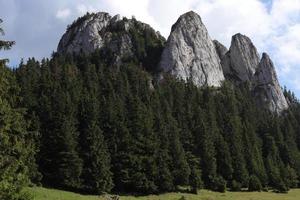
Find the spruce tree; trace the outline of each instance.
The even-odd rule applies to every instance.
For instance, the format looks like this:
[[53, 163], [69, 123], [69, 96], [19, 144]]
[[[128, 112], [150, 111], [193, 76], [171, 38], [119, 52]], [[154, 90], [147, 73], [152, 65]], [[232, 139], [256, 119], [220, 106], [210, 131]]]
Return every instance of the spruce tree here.
[[[0, 199], [7, 200], [26, 200], [31, 198], [28, 194], [23, 191], [24, 187], [28, 186], [29, 183], [28, 160], [34, 158], [35, 150], [32, 143], [33, 141], [30, 134], [27, 129], [28, 127], [24, 117], [25, 113], [23, 108], [19, 107], [20, 103], [19, 89], [14, 75], [10, 69], [5, 66], [6, 59], [0, 61], [0, 142]], [[14, 42], [0, 40], [0, 50], [4, 49], [5, 50], [10, 49]], [[0, 26], [0, 34], [4, 34], [4, 33]], [[0, 18], [0, 24], [3, 22]]]
[[100, 194], [104, 192], [110, 192], [113, 186], [111, 168], [111, 161], [110, 156], [106, 142], [103, 133], [99, 125], [100, 103], [97, 98], [99, 91], [97, 83], [98, 83], [97, 74], [94, 66], [88, 66], [84, 74], [84, 87], [79, 108], [79, 132], [80, 130], [79, 140], [80, 154], [83, 161], [83, 165], [81, 177], [82, 181], [82, 188], [86, 191], [92, 193]]
[[110, 192], [113, 186], [112, 179], [112, 174], [110, 170], [110, 158], [105, 139], [101, 130], [98, 124], [98, 118], [97, 116], [99, 112], [97, 101], [94, 97], [88, 97], [88, 94], [86, 94], [85, 99], [81, 104], [80, 131], [80, 144], [81, 157], [83, 160], [83, 170], [81, 176], [83, 188], [89, 192], [99, 194], [103, 192]]

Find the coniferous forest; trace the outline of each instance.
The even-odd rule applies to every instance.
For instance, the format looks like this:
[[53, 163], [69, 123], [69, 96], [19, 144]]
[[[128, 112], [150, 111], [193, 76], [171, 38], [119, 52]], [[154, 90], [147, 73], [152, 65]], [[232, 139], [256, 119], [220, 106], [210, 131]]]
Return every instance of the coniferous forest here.
[[[257, 107], [250, 91], [247, 83], [237, 87], [230, 82], [224, 82], [221, 88], [197, 87], [191, 82], [180, 81], [171, 76], [166, 76], [162, 81], [157, 81], [153, 71], [142, 68], [140, 57], [124, 62], [120, 67], [112, 66], [103, 52], [97, 51], [89, 55], [59, 55], [54, 53], [51, 59], [45, 59], [39, 62], [33, 58], [21, 63], [17, 69], [8, 68], [4, 62], [1, 63], [0, 76], [0, 199], [29, 199], [22, 191], [22, 187], [33, 184], [90, 194], [113, 193], [148, 194], [185, 190], [196, 193], [198, 189], [203, 188], [221, 192], [228, 190], [239, 191], [243, 188], [253, 191], [272, 189], [281, 193], [299, 186], [300, 176], [300, 104], [293, 94], [285, 88], [284, 93], [290, 104], [289, 109], [278, 115]], [[8, 45], [0, 41], [1, 49]]]

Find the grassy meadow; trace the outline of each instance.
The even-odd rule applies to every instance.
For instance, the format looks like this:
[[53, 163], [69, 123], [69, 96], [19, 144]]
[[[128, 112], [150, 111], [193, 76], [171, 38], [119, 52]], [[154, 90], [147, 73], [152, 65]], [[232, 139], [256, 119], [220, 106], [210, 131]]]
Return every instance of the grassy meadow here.
[[[233, 192], [219, 193], [206, 190], [201, 190], [198, 195], [179, 193], [170, 193], [158, 195], [153, 195], [136, 197], [132, 196], [121, 196], [119, 200], [184, 200], [244, 200], [300, 200], [300, 189], [294, 189], [289, 191], [289, 193], [285, 194], [279, 194], [271, 192]], [[34, 188], [29, 188], [28, 191], [34, 196], [34, 200], [105, 200], [105, 198], [100, 196], [93, 196], [74, 194], [76, 193], [62, 191], [58, 190], [36, 187]]]

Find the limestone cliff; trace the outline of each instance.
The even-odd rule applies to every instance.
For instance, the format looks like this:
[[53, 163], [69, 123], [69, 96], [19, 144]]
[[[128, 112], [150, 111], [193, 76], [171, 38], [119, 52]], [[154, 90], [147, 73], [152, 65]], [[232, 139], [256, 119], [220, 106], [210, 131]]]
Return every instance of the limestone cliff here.
[[164, 72], [169, 73], [181, 79], [186, 80], [191, 79], [194, 84], [198, 86], [214, 86], [218, 87], [224, 79], [222, 68], [220, 64], [220, 60], [216, 51], [213, 43], [199, 15], [191, 11], [180, 16], [176, 23], [173, 26], [161, 58], [160, 67]]

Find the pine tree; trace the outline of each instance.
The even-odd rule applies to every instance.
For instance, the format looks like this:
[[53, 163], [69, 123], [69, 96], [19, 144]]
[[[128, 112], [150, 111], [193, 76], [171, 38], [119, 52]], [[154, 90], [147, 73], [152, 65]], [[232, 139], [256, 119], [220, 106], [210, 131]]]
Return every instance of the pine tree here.
[[233, 175], [233, 179], [240, 183], [244, 186], [246, 186], [248, 182], [248, 172], [246, 168], [246, 163], [243, 156], [242, 129], [241, 119], [238, 112], [237, 107], [237, 103], [234, 92], [230, 85], [225, 83], [221, 89], [222, 89], [224, 97], [223, 98], [224, 103], [222, 112], [223, 120], [223, 124], [224, 128], [222, 129], [223, 135], [227, 140], [230, 145], [230, 150], [232, 159]]
[[100, 128], [99, 124], [100, 104], [97, 98], [99, 91], [97, 83], [98, 83], [97, 74], [94, 66], [88, 66], [84, 75], [84, 82], [85, 86], [83, 92], [82, 97], [79, 108], [79, 129], [80, 133], [79, 138], [79, 143], [81, 155], [83, 162], [83, 168], [81, 176], [83, 187], [87, 192], [93, 193], [100, 194], [104, 192], [110, 192], [113, 186], [112, 178], [112, 174], [110, 169], [111, 161], [107, 145], [104, 137], [103, 132]]
[[188, 164], [185, 152], [179, 138], [179, 133], [180, 133], [177, 126], [176, 127], [176, 122], [172, 116], [169, 109], [166, 105], [165, 110], [165, 116], [166, 118], [168, 135], [170, 143], [169, 149], [172, 160], [172, 165], [171, 163], [172, 169], [172, 175], [174, 178], [174, 184], [175, 186], [182, 185], [188, 185], [189, 181], [189, 177], [191, 172], [190, 169], [189, 164]]
[[159, 100], [159, 95], [155, 94], [152, 97], [152, 107], [154, 115], [154, 123], [153, 127], [158, 139], [158, 147], [157, 158], [158, 173], [157, 177], [156, 184], [159, 188], [159, 191], [164, 192], [174, 191], [173, 177], [170, 170], [170, 167], [172, 159], [171, 160], [169, 149], [169, 139], [167, 133], [167, 129], [166, 124], [163, 113], [162, 112], [162, 108], [161, 104]]
[[90, 97], [87, 93], [85, 96], [86, 100], [83, 101], [81, 105], [81, 109], [80, 132], [80, 145], [81, 157], [83, 160], [83, 170], [81, 176], [83, 186], [84, 190], [85, 190], [91, 193], [101, 194], [103, 192], [110, 192], [113, 186], [112, 179], [112, 174], [110, 170], [110, 158], [105, 139], [101, 130], [98, 124], [98, 118], [97, 116], [99, 112], [98, 106], [99, 106], [95, 97]]
[[[30, 183], [28, 170], [30, 168], [25, 164], [28, 164], [28, 160], [34, 159], [35, 150], [32, 143], [33, 141], [30, 134], [27, 129], [28, 129], [27, 123], [24, 118], [25, 113], [23, 108], [19, 108], [20, 102], [19, 89], [13, 73], [5, 65], [6, 59], [0, 61], [0, 142], [0, 199], [7, 200], [23, 200], [32, 198], [22, 190]], [[0, 50], [10, 49], [14, 42], [0, 40]], [[4, 34], [4, 33], [0, 26], [0, 34]], [[0, 24], [3, 22], [0, 18]]]

